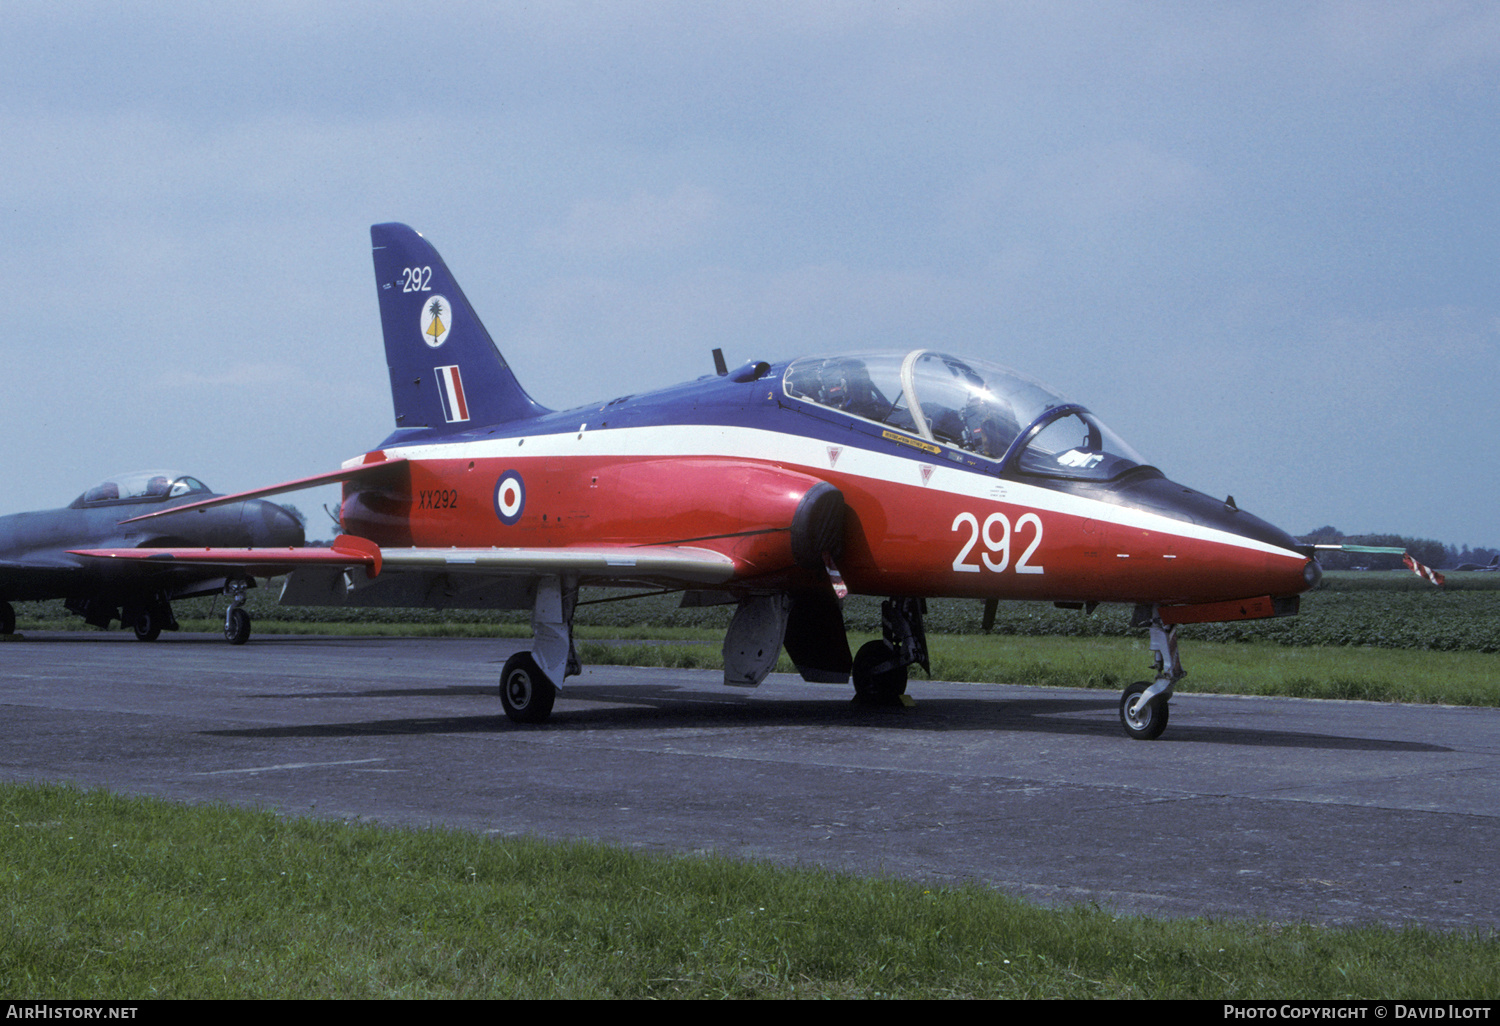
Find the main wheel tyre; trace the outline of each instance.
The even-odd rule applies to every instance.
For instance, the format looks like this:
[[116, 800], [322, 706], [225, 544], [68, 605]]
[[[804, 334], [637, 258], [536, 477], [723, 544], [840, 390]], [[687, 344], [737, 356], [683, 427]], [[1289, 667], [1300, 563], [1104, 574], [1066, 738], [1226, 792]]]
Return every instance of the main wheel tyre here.
[[1160, 736], [1168, 724], [1168, 700], [1159, 695], [1132, 716], [1130, 709], [1135, 700], [1151, 686], [1148, 682], [1141, 681], [1130, 685], [1123, 693], [1120, 704], [1120, 721], [1127, 735], [1135, 740], [1151, 740]]
[[894, 647], [883, 639], [866, 643], [858, 650], [853, 661], [852, 675], [857, 698], [887, 702], [897, 700], [905, 693], [908, 680], [908, 668], [898, 662]]
[[248, 640], [251, 633], [251, 619], [248, 613], [242, 608], [232, 608], [226, 614], [224, 633], [226, 641], [232, 645], [244, 645]]
[[139, 641], [147, 642], [156, 640], [160, 635], [162, 628], [162, 619], [159, 614], [148, 609], [140, 611], [136, 614], [132, 625], [135, 636]]
[[506, 714], [513, 722], [531, 724], [544, 722], [550, 715], [556, 698], [556, 687], [540, 669], [529, 652], [519, 652], [508, 659], [503, 669], [499, 686], [500, 697]]
[[5, 601], [0, 601], [0, 634], [7, 635], [13, 634], [15, 630], [15, 615], [14, 610], [10, 603]]

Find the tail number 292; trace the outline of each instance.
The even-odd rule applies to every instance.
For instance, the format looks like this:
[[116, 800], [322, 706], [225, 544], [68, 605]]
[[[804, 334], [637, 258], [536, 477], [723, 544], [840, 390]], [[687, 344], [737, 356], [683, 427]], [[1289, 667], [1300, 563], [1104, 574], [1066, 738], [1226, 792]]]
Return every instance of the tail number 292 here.
[[984, 551], [978, 553], [985, 569], [995, 572], [1004, 572], [1010, 564], [1013, 543], [1019, 544], [1020, 537], [1027, 527], [1033, 528], [1034, 533], [1029, 544], [1014, 563], [1013, 571], [1019, 574], [1043, 574], [1043, 566], [1028, 563], [1042, 541], [1043, 525], [1037, 514], [1028, 512], [1018, 518], [1013, 528], [1009, 519], [1004, 513], [996, 512], [985, 518], [982, 528], [976, 514], [962, 511], [954, 520], [951, 531], [958, 532], [966, 525], [970, 534], [951, 566], [955, 572], [981, 572], [981, 565], [967, 561], [982, 539]]

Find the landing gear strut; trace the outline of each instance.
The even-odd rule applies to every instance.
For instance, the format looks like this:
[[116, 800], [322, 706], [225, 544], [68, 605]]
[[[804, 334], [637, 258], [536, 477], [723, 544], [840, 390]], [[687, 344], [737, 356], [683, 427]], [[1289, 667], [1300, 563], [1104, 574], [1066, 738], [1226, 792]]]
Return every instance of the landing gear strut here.
[[[1153, 657], [1157, 674], [1154, 682], [1135, 682], [1125, 689], [1120, 701], [1120, 721], [1127, 735], [1136, 740], [1151, 740], [1160, 736], [1168, 724], [1168, 703], [1176, 682], [1186, 675], [1178, 654], [1177, 625], [1165, 625], [1156, 606], [1149, 609], [1149, 624]], [[1135, 621], [1141, 620], [1144, 607], [1138, 607]]]
[[882, 640], [868, 642], [859, 649], [853, 660], [853, 681], [857, 701], [879, 704], [897, 704], [905, 693], [908, 680], [908, 667], [914, 663], [930, 674], [930, 668], [923, 624], [926, 600], [914, 598], [892, 598], [882, 603]]

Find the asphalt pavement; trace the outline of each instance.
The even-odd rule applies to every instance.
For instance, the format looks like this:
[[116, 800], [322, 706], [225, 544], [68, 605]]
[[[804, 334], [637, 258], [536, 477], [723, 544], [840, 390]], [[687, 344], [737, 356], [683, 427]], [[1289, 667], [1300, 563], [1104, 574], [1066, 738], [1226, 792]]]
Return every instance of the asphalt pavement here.
[[1145, 915], [1407, 925], [1485, 933], [1500, 928], [1496, 857], [1500, 841], [1500, 710], [1178, 694], [1166, 734], [1155, 742], [1130, 741], [1118, 727], [1116, 692], [912, 680], [910, 709], [868, 709], [850, 702], [851, 689], [774, 674], [757, 690], [724, 688], [717, 672], [592, 666], [566, 683], [548, 724], [522, 728], [503, 718], [495, 688], [501, 665], [519, 641], [258, 636], [236, 648], [213, 635], [167, 635], [147, 645], [119, 632], [42, 632], [0, 646], [0, 779], [65, 781], [187, 802], [218, 801], [405, 827], [439, 825], [496, 835], [586, 838], [652, 851], [715, 851], [729, 856], [942, 883], [972, 881], [1050, 905], [1085, 904]]

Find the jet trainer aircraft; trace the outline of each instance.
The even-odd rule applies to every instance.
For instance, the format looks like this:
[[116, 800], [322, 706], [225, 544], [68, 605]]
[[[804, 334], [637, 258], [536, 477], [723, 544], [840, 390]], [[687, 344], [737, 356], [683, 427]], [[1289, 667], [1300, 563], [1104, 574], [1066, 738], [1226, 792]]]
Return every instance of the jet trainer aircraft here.
[[[188, 565], [165, 566], [152, 563], [106, 564], [82, 558], [70, 551], [86, 545], [134, 546], [299, 546], [305, 541], [301, 524], [282, 507], [265, 501], [241, 501], [198, 515], [180, 515], [181, 507], [215, 495], [199, 479], [172, 471], [143, 471], [116, 476], [85, 491], [66, 508], [0, 516], [0, 634], [14, 633], [15, 617], [12, 602], [63, 598], [68, 609], [92, 625], [107, 628], [114, 619], [134, 630], [138, 640], [155, 640], [162, 630], [178, 630], [169, 602], [176, 599], [224, 592], [232, 597], [226, 612], [225, 634], [230, 643], [241, 644], [250, 637], [250, 618], [242, 608], [250, 578], [218, 568]], [[160, 510], [177, 514], [168, 519], [140, 522], [139, 515]]]
[[[95, 556], [214, 564], [234, 573], [290, 572], [284, 603], [530, 608], [534, 645], [505, 663], [498, 691], [513, 721], [540, 722], [550, 715], [559, 683], [580, 670], [572, 642], [573, 611], [582, 587], [643, 586], [685, 591], [684, 603], [737, 603], [724, 645], [725, 684], [755, 686], [770, 672], [783, 645], [806, 680], [852, 681], [856, 695], [891, 702], [904, 693], [911, 664], [928, 665], [923, 619], [926, 597], [1047, 600], [1086, 610], [1103, 601], [1133, 604], [1136, 624], [1149, 629], [1156, 677], [1124, 689], [1120, 721], [1130, 737], [1152, 739], [1165, 728], [1173, 685], [1184, 675], [1177, 644], [1178, 624], [1287, 615], [1320, 576], [1318, 565], [1288, 534], [1236, 507], [1170, 481], [1109, 430], [1092, 412], [1013, 370], [928, 349], [748, 362], [731, 373], [716, 351], [717, 375], [556, 413], [533, 401], [516, 379], [435, 249], [404, 224], [373, 225], [374, 264], [397, 429], [376, 448], [327, 473], [218, 500], [233, 501], [343, 481], [342, 536], [329, 548], [274, 552], [113, 550]], [[850, 592], [882, 596], [884, 637], [850, 653], [840, 602]]]

